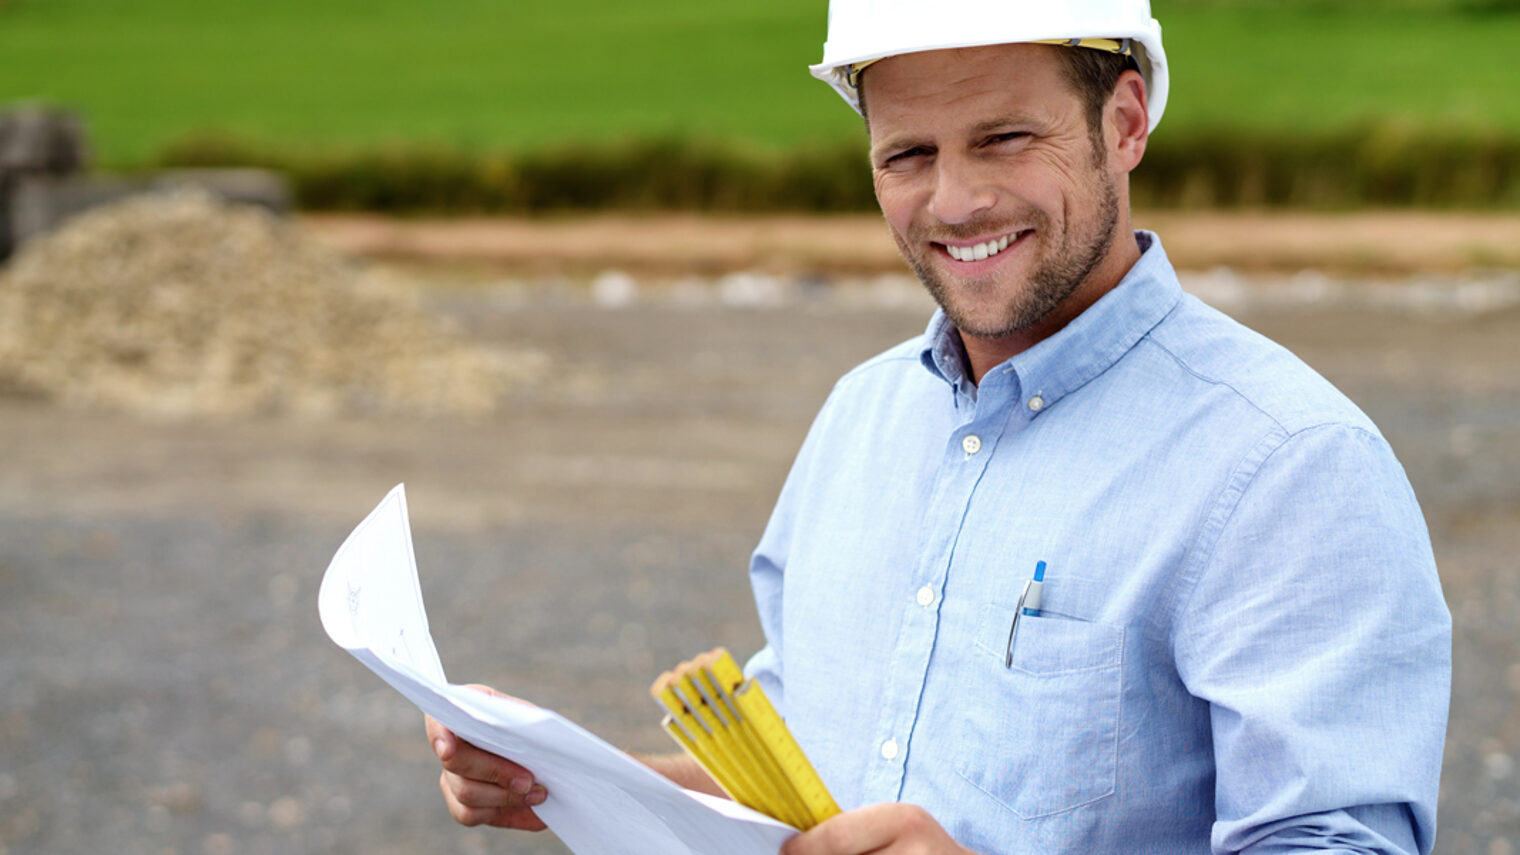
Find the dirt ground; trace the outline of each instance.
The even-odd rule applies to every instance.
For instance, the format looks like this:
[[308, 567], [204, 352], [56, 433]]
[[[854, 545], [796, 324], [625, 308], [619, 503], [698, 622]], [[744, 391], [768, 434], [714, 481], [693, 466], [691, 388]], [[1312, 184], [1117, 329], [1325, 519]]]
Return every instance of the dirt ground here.
[[[542, 350], [551, 369], [496, 415], [468, 420], [147, 420], [0, 397], [0, 855], [82, 852], [206, 855], [242, 853], [564, 853], [550, 837], [456, 828], [444, 813], [416, 711], [323, 636], [314, 606], [319, 577], [344, 535], [396, 482], [407, 482], [423, 588], [444, 663], [455, 681], [485, 681], [555, 708], [631, 750], [666, 748], [646, 686], [664, 668], [720, 643], [744, 657], [760, 643], [743, 566], [810, 418], [837, 375], [882, 348], [921, 331], [929, 306], [912, 288], [875, 274], [894, 269], [873, 219], [701, 223], [686, 219], [450, 224], [322, 218], [307, 223], [323, 240], [397, 262], [431, 282], [429, 302], [480, 339]], [[1445, 855], [1514, 855], [1520, 840], [1520, 373], [1520, 272], [1514, 217], [1399, 217], [1298, 222], [1247, 216], [1154, 221], [1197, 291], [1297, 352], [1354, 398], [1383, 427], [1422, 499], [1456, 626], [1454, 692], [1437, 850]], [[637, 274], [605, 289], [593, 281], [609, 266]], [[1300, 270], [1291, 259], [1304, 258], [1338, 275]], [[747, 267], [775, 274], [733, 279]]]

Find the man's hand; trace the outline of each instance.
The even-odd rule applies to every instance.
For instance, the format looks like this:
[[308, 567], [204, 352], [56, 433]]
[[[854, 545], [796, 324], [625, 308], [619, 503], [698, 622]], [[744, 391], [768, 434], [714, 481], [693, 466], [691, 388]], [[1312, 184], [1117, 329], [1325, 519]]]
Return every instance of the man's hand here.
[[[465, 826], [485, 825], [534, 831], [547, 828], [531, 808], [543, 802], [547, 795], [545, 788], [535, 782], [532, 773], [511, 761], [483, 750], [459, 738], [429, 715], [426, 719], [426, 730], [429, 741], [442, 764], [440, 786], [449, 811], [454, 820]], [[478, 685], [471, 687], [499, 697], [510, 697], [487, 687]]]
[[883, 803], [854, 810], [834, 816], [810, 830], [790, 839], [782, 848], [781, 855], [936, 855], [973, 855], [970, 851], [958, 845], [935, 819], [924, 809], [915, 805], [896, 803]]

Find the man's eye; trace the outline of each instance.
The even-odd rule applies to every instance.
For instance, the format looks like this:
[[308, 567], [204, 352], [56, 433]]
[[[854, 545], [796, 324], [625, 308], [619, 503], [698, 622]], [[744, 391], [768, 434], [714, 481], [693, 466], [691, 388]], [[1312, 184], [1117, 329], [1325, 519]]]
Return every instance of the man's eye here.
[[1029, 135], [1024, 132], [1006, 132], [992, 135], [988, 140], [989, 144], [998, 144], [1021, 139]]
[[929, 154], [928, 149], [921, 147], [914, 147], [889, 156], [883, 163], [888, 166], [907, 163], [915, 158]]

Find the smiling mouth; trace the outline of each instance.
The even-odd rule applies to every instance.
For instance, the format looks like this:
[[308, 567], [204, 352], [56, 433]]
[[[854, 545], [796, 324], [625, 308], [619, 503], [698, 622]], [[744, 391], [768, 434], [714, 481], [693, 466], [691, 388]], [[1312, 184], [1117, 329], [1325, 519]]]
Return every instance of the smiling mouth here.
[[1027, 233], [1027, 230], [1012, 233], [980, 243], [967, 246], [958, 246], [950, 244], [940, 244], [953, 259], [964, 262], [979, 261], [997, 255], [1008, 247], [1010, 243], [1016, 242]]

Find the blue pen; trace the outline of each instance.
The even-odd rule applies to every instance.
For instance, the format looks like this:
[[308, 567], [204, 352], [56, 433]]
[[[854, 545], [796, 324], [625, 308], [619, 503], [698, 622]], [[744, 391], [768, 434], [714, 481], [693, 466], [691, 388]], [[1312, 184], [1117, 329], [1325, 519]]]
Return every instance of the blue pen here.
[[1046, 562], [1042, 560], [1037, 562], [1033, 578], [1026, 585], [1021, 600], [1021, 614], [1037, 618], [1040, 612], [1041, 589], [1046, 568]]
[[1042, 560], [1037, 562], [1033, 578], [1025, 583], [1015, 610], [1006, 647], [1005, 668], [1011, 667], [1013, 644], [1020, 616], [1038, 617], [1040, 613], [1041, 593], [1046, 566], [1046, 562]]

